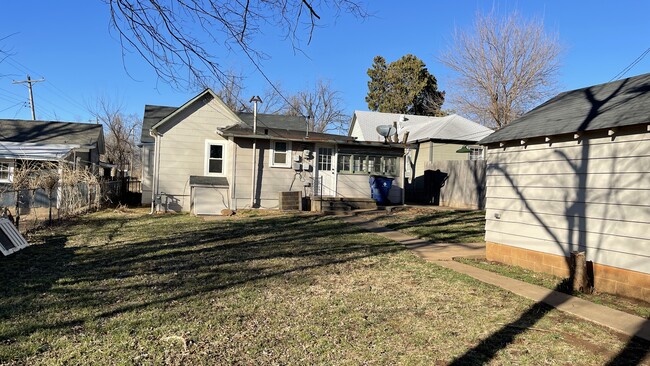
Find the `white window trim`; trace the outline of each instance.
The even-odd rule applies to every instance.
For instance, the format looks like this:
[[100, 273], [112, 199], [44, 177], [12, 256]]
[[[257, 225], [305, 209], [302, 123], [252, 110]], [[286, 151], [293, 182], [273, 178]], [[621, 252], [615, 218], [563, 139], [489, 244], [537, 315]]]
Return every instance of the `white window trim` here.
[[[222, 177], [226, 176], [227, 168], [227, 156], [226, 141], [220, 140], [205, 140], [204, 163], [204, 176], [218, 176]], [[210, 145], [218, 145], [222, 146], [222, 173], [215, 173], [209, 172], [209, 165], [210, 157], [209, 159], [210, 149]]]
[[0, 161], [0, 163], [7, 164], [8, 164], [8, 179], [0, 179], [0, 183], [11, 183], [13, 182], [14, 170], [15, 163], [12, 161]]
[[[270, 140], [270, 148], [269, 165], [270, 167], [285, 168], [291, 168], [292, 164], [292, 145], [291, 141], [279, 140]], [[275, 162], [275, 142], [282, 142], [287, 144], [287, 149], [286, 154], [287, 156], [286, 163], [282, 164]]]

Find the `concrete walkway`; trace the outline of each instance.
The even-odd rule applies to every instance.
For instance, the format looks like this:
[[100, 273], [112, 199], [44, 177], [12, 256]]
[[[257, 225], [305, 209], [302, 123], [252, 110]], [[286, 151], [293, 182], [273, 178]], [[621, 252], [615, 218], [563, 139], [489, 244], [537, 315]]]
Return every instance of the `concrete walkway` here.
[[634, 336], [650, 341], [650, 321], [643, 318], [600, 305], [569, 295], [506, 277], [451, 260], [455, 257], [470, 257], [485, 256], [485, 247], [483, 243], [463, 244], [433, 243], [379, 225], [361, 216], [350, 216], [342, 219], [348, 223], [356, 225], [377, 234], [400, 243], [425, 260], [470, 276], [480, 281], [491, 284], [532, 300], [544, 303], [575, 316], [601, 325], [630, 336]]

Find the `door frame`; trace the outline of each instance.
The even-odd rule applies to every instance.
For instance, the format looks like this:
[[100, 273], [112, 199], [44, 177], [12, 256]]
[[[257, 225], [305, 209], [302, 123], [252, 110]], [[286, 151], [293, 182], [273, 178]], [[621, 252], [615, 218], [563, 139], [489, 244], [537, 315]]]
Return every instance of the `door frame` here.
[[[337, 185], [338, 181], [337, 166], [337, 150], [335, 144], [316, 144], [315, 146], [314, 173], [315, 181], [319, 186], [314, 188], [314, 193], [318, 192], [317, 196], [324, 197], [337, 197]], [[332, 150], [331, 171], [333, 180], [331, 190], [333, 195], [323, 195], [321, 190], [320, 183], [321, 175], [319, 163], [320, 153], [320, 148], [331, 148]]]

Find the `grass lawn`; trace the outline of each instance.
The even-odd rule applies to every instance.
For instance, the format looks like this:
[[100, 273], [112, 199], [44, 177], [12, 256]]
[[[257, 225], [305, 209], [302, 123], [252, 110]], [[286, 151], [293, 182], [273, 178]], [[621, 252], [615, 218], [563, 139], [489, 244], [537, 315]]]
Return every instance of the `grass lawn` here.
[[390, 215], [371, 213], [375, 218], [376, 222], [392, 229], [401, 231], [433, 242], [456, 243], [471, 243], [484, 241], [485, 231], [485, 211], [471, 210], [445, 210], [429, 207], [396, 209]]
[[186, 365], [279, 364], [447, 364], [455, 360], [460, 364], [603, 364], [611, 360], [638, 363], [647, 352], [648, 344], [627, 339], [604, 328], [577, 319], [422, 260], [386, 239], [363, 232], [332, 217], [280, 215], [267, 215], [208, 221], [187, 215], [150, 216], [140, 212], [103, 212], [85, 216], [64, 226], [38, 232], [29, 239], [33, 246], [0, 260], [1, 289], [0, 302], [0, 364], [48, 364], [181, 364]]

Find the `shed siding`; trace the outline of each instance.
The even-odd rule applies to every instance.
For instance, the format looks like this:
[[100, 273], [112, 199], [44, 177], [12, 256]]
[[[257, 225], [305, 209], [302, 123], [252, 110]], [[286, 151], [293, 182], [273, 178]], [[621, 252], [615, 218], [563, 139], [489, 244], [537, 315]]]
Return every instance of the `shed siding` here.
[[434, 161], [465, 160], [469, 160], [469, 153], [457, 153], [456, 151], [464, 146], [463, 144], [437, 143], [434, 142], [433, 146], [434, 150]]
[[585, 250], [588, 261], [650, 274], [650, 202], [645, 198], [650, 196], [650, 133], [641, 133], [611, 137], [586, 138], [579, 140], [489, 149], [487, 159], [486, 241], [552, 254], [567, 256], [574, 250]]
[[152, 186], [153, 166], [153, 144], [143, 144], [141, 153], [142, 167], [142, 176], [141, 180], [142, 188], [142, 197], [141, 202], [144, 206], [151, 203]]
[[169, 208], [176, 211], [190, 211], [190, 197], [189, 176], [194, 175], [200, 176], [205, 175], [205, 152], [207, 140], [225, 141], [226, 147], [224, 154], [224, 172], [229, 181], [230, 163], [229, 142], [215, 132], [216, 128], [228, 126], [237, 122], [228, 110], [215, 100], [207, 98], [192, 105], [166, 124], [159, 130], [163, 135], [160, 139], [160, 183], [159, 191], [171, 197]]

